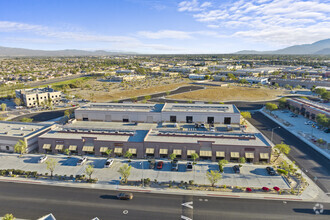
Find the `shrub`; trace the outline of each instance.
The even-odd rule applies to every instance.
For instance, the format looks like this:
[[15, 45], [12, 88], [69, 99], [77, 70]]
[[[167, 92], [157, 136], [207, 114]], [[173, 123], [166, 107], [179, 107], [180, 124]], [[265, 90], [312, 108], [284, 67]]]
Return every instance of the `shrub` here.
[[193, 185], [194, 184], [194, 180], [189, 180], [189, 185]]
[[226, 189], [228, 187], [225, 185], [223, 185], [223, 188]]
[[287, 170], [279, 169], [276, 171], [280, 174], [288, 175], [288, 171]]
[[223, 165], [219, 163], [219, 170], [222, 174], [224, 172]]

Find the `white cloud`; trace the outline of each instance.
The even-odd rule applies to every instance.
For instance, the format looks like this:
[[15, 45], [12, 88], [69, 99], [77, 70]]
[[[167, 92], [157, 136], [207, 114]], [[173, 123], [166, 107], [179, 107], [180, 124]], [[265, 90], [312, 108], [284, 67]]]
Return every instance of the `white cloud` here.
[[155, 32], [147, 31], [142, 31], [138, 32], [138, 34], [141, 38], [142, 37], [150, 39], [175, 39], [179, 40], [194, 39], [195, 37], [195, 35], [210, 36], [214, 37], [218, 37], [218, 33], [213, 31], [186, 31], [168, 30], [160, 30]]
[[198, 0], [193, 0], [189, 1], [183, 1], [178, 4], [178, 11], [183, 12], [185, 11], [192, 12], [202, 11], [211, 6], [212, 6], [212, 3], [207, 1], [200, 4]]
[[202, 10], [197, 1], [191, 1], [190, 5], [194, 10], [186, 8], [184, 10], [179, 6], [179, 11], [191, 13], [193, 17], [197, 21], [205, 23], [207, 27], [220, 30], [226, 32], [228, 37], [235, 36], [250, 38], [257, 41], [270, 42], [277, 45], [290, 45], [298, 43], [309, 43], [330, 37], [330, 5], [327, 0], [253, 0], [249, 1], [241, 0], [234, 0], [229, 2], [217, 2]]
[[142, 31], [138, 32], [138, 35], [146, 38], [153, 39], [191, 39], [192, 37], [190, 33], [182, 31], [168, 30], [161, 30], [156, 32], [146, 31]]

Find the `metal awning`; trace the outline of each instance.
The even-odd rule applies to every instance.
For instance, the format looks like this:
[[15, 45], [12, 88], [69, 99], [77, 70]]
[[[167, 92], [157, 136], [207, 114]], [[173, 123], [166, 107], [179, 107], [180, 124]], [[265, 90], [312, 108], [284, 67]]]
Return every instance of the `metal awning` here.
[[216, 151], [216, 157], [225, 157], [225, 152], [223, 151]]
[[122, 148], [115, 148], [114, 150], [114, 154], [115, 153], [121, 154], [123, 150]]
[[230, 156], [231, 154], [231, 158], [239, 158], [240, 157], [239, 152], [231, 152]]
[[137, 151], [136, 148], [129, 148], [129, 150], [128, 151], [132, 154], [136, 154]]
[[200, 150], [200, 156], [209, 157], [213, 156], [212, 155], [212, 151], [208, 151]]
[[108, 149], [108, 147], [101, 147], [100, 150], [101, 153], [106, 152]]
[[43, 149], [48, 150], [52, 149], [51, 148], [51, 144], [44, 144], [43, 147]]
[[63, 150], [64, 145], [60, 144], [58, 145], [56, 145], [55, 150]]
[[174, 149], [176, 150], [173, 150], [173, 154], [177, 155], [181, 155], [182, 151], [183, 150], [178, 149]]
[[94, 150], [94, 146], [84, 146], [82, 149], [82, 151], [89, 152], [93, 152]]
[[168, 154], [168, 149], [160, 149], [159, 154]]
[[245, 158], [253, 159], [254, 157], [254, 153], [245, 153]]
[[194, 150], [187, 150], [187, 156], [191, 156], [194, 152], [195, 153], [197, 152]]
[[154, 148], [146, 148], [146, 154], [154, 154]]
[[70, 145], [69, 148], [70, 151], [76, 151], [77, 149], [77, 145]]
[[267, 159], [268, 161], [269, 157], [269, 153], [260, 153], [260, 159]]

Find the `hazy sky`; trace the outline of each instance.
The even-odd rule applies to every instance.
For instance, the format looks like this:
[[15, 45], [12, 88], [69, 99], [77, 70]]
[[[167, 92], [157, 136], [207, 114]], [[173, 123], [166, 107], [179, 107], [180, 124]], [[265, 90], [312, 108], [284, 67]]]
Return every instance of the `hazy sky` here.
[[0, 0], [0, 46], [18, 47], [36, 49], [80, 49], [91, 50], [100, 49], [116, 51], [127, 51], [145, 53], [227, 53], [245, 49], [268, 50], [277, 49], [296, 44], [310, 43], [330, 37], [330, 0], [206, 0], [96, 0]]

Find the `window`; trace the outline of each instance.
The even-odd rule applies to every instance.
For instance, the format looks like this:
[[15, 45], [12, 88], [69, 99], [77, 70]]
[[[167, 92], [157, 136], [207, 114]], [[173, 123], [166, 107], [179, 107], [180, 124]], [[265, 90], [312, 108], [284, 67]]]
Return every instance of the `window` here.
[[124, 122], [129, 122], [129, 119], [128, 118], [124, 118], [123, 121]]
[[208, 117], [207, 119], [207, 123], [210, 124], [214, 124], [214, 117]]
[[225, 117], [224, 120], [224, 124], [231, 124], [231, 117]]
[[176, 116], [170, 116], [170, 122], [171, 122], [175, 123], [176, 121]]
[[186, 116], [186, 123], [193, 123], [193, 116]]
[[9, 151], [9, 146], [6, 146], [6, 150]]

